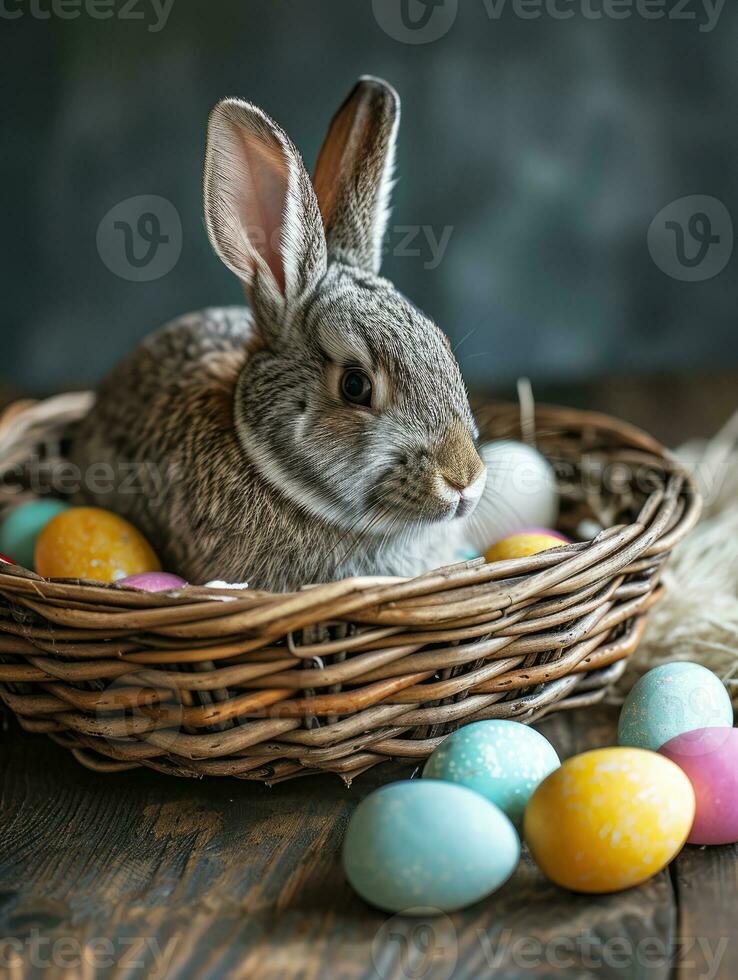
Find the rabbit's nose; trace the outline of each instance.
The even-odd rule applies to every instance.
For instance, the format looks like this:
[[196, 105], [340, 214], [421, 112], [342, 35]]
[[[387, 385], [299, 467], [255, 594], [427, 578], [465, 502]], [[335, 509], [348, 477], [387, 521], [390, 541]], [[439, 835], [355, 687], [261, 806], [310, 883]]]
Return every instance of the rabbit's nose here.
[[444, 478], [449, 485], [461, 495], [463, 499], [470, 500], [477, 500], [482, 493], [486, 482], [486, 467], [482, 466], [480, 470], [471, 481], [464, 484], [459, 484], [457, 479], [451, 479], [444, 473]]
[[458, 495], [458, 503], [455, 516], [460, 517], [467, 513], [473, 508], [483, 492], [486, 481], [486, 468], [482, 467], [481, 471], [469, 483], [462, 483], [457, 476], [451, 476], [443, 471], [441, 475], [446, 485]]
[[470, 433], [464, 427], [449, 433], [438, 448], [436, 459], [439, 472], [447, 486], [458, 493], [472, 496], [481, 494], [486, 469], [477, 451]]
[[442, 471], [443, 480], [454, 490], [465, 496], [471, 495], [475, 495], [477, 486], [481, 484], [485, 475], [484, 471], [480, 471], [471, 481], [463, 481], [457, 476], [450, 475]]
[[465, 485], [459, 482], [458, 478], [454, 478], [445, 473], [442, 473], [443, 478], [450, 488], [460, 493], [462, 493], [465, 489]]

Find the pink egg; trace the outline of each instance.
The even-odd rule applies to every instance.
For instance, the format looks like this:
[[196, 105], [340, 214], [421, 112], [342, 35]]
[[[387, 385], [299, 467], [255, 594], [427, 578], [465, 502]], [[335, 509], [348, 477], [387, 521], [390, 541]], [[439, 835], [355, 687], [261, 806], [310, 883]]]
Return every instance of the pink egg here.
[[540, 535], [556, 538], [567, 543], [571, 543], [571, 539], [559, 532], [558, 531], [546, 528], [526, 527], [515, 533], [519, 534]]
[[149, 592], [160, 592], [178, 589], [188, 585], [186, 581], [180, 577], [170, 573], [153, 571], [135, 574], [115, 582], [116, 586], [121, 586]]
[[707, 727], [676, 735], [657, 750], [679, 766], [691, 781], [696, 796], [696, 814], [693, 826], [687, 841], [693, 844], [724, 844], [738, 842], [738, 729], [725, 727]]

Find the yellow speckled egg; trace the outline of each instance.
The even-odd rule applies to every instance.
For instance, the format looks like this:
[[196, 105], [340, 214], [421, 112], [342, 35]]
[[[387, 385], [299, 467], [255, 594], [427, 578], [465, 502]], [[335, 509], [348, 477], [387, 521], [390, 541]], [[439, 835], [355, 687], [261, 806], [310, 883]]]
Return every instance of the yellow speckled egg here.
[[528, 557], [553, 548], [559, 547], [569, 542], [565, 537], [557, 532], [541, 529], [537, 529], [513, 534], [493, 544], [485, 554], [486, 562], [493, 562]]
[[35, 569], [39, 575], [49, 578], [81, 578], [110, 583], [143, 572], [161, 571], [160, 563], [148, 542], [130, 523], [117, 515], [103, 509], [90, 507], [75, 507], [60, 513], [49, 522], [38, 537], [35, 552]]
[[631, 748], [607, 748], [585, 752], [566, 761], [540, 784], [531, 798], [524, 817], [524, 834], [533, 857], [545, 875], [557, 884], [575, 891], [595, 893], [615, 892], [643, 882], [666, 866], [681, 849], [691, 829], [695, 813], [695, 795], [689, 780], [676, 764], [664, 766], [662, 757], [650, 751]]

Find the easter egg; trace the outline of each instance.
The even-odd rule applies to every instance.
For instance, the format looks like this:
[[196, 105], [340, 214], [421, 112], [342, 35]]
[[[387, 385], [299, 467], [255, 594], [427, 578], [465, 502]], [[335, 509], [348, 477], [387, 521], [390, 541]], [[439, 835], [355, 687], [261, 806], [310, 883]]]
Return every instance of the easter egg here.
[[677, 735], [702, 727], [733, 727], [733, 709], [726, 688], [713, 672], [698, 664], [687, 662], [671, 662], [652, 669], [640, 678], [626, 697], [620, 715], [618, 733], [619, 744], [657, 750], [666, 742]]
[[738, 842], [738, 729], [723, 727], [707, 727], [678, 735], [666, 742], [658, 751], [683, 770], [691, 782], [696, 798], [696, 815], [688, 840], [691, 844], [726, 844]]
[[523, 528], [517, 533], [521, 535], [537, 535], [555, 539], [562, 543], [571, 543], [571, 539], [562, 533], [558, 531], [545, 528], [532, 528]]
[[159, 571], [153, 571], [131, 575], [117, 581], [116, 585], [120, 587], [126, 587], [154, 593], [167, 591], [181, 588], [187, 585], [186, 581], [180, 577], [173, 574]]
[[615, 747], [589, 751], [567, 760], [538, 786], [530, 800], [524, 816], [524, 834], [534, 860], [549, 879], [573, 891], [603, 893], [618, 891], [645, 881], [666, 866], [682, 847], [691, 828], [695, 810], [695, 797], [689, 780], [679, 767], [660, 755], [640, 749]]
[[474, 560], [482, 556], [475, 549], [467, 547], [459, 547], [454, 554], [454, 559], [459, 562]]
[[26, 568], [33, 570], [35, 545], [39, 534], [52, 518], [69, 509], [69, 505], [54, 497], [29, 501], [12, 510], [0, 525], [0, 551], [13, 556], [14, 561]]
[[428, 759], [422, 777], [445, 780], [465, 786], [481, 794], [505, 813], [516, 827], [520, 826], [528, 800], [539, 783], [561, 764], [557, 753], [545, 737], [530, 727], [511, 720], [489, 720], [472, 723], [447, 736]]
[[144, 572], [160, 571], [160, 564], [149, 544], [136, 528], [119, 516], [100, 508], [88, 507], [76, 507], [59, 514], [49, 522], [38, 537], [35, 555], [36, 572], [47, 578], [81, 578], [104, 582], [111, 582]]
[[411, 914], [452, 911], [470, 905], [499, 888], [516, 868], [520, 849], [517, 833], [506, 816], [482, 796], [460, 785], [429, 779], [416, 779], [386, 785], [362, 800], [352, 815], [343, 846], [343, 864], [349, 882], [362, 898], [383, 910]]
[[586, 518], [579, 522], [576, 528], [576, 536], [578, 540], [583, 541], [592, 540], [604, 530], [602, 524], [593, 519]]
[[553, 548], [561, 547], [567, 540], [553, 531], [534, 531], [512, 535], [494, 544], [486, 551], [485, 556], [487, 562], [493, 562], [528, 557]]
[[481, 445], [480, 454], [487, 468], [486, 488], [469, 527], [469, 545], [481, 554], [489, 544], [528, 527], [547, 527], [555, 525], [559, 508], [559, 497], [555, 472], [544, 456], [534, 448], [523, 443], [511, 440], [500, 440]]

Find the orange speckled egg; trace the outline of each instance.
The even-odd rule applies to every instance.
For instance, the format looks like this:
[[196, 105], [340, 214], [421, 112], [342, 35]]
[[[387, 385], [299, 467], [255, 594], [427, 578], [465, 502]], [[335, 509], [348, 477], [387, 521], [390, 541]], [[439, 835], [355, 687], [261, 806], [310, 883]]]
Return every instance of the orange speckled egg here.
[[524, 532], [511, 535], [492, 545], [485, 554], [486, 562], [525, 558], [553, 548], [559, 547], [568, 542], [566, 538], [553, 531], [536, 531], [532, 532]]
[[35, 569], [39, 575], [49, 578], [81, 578], [104, 582], [113, 582], [131, 575], [160, 570], [161, 566], [152, 548], [136, 528], [119, 516], [103, 509], [90, 507], [75, 507], [60, 513], [49, 522], [38, 537], [35, 552]]
[[695, 813], [695, 795], [689, 780], [676, 764], [663, 765], [664, 758], [647, 750], [615, 747], [589, 751], [567, 760], [538, 786], [530, 800], [524, 816], [524, 834], [533, 857], [545, 875], [557, 884], [575, 891], [595, 893], [615, 892], [645, 881], [666, 866], [681, 849], [691, 829]]

